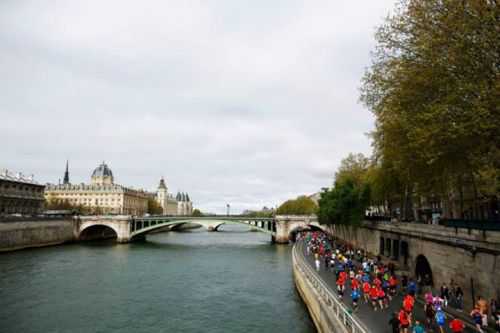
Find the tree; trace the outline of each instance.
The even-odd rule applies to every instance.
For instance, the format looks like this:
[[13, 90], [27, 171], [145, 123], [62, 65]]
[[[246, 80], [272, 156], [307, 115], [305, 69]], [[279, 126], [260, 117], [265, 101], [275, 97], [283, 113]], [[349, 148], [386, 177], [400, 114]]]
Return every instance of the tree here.
[[279, 215], [308, 215], [316, 213], [318, 208], [316, 204], [313, 200], [306, 196], [300, 196], [295, 199], [286, 201], [281, 205], [278, 208], [276, 212]]
[[192, 213], [192, 216], [195, 217], [200, 217], [204, 216], [202, 212], [198, 209], [194, 209]]
[[330, 189], [324, 189], [319, 200], [318, 218], [321, 224], [336, 224], [359, 225], [363, 219], [370, 199], [370, 187], [368, 179], [370, 165], [368, 159], [361, 154], [355, 155], [351, 154], [342, 161], [338, 171], [336, 172], [334, 186]]
[[52, 195], [45, 199], [44, 205], [46, 210], [66, 210], [79, 214], [89, 214], [91, 210], [90, 207], [82, 205], [82, 204], [75, 205], [70, 203], [67, 199], [58, 199]]
[[411, 198], [417, 195], [437, 193], [444, 198], [446, 215], [453, 214], [455, 198], [459, 197], [460, 204], [459, 215], [464, 215], [464, 194], [469, 188], [473, 195], [473, 210], [476, 217], [479, 213], [478, 200], [480, 196], [498, 196], [498, 191], [491, 191], [491, 186], [482, 186], [492, 181], [498, 184], [499, 157], [500, 143], [500, 51], [500, 10], [497, 0], [473, 0], [467, 1], [445, 0], [400, 0], [395, 12], [378, 30], [376, 36], [377, 44], [372, 65], [364, 76], [361, 99], [374, 114], [376, 119], [375, 130], [372, 134], [374, 142], [374, 154], [384, 171], [390, 171], [397, 179], [401, 209], [404, 215], [410, 215]]

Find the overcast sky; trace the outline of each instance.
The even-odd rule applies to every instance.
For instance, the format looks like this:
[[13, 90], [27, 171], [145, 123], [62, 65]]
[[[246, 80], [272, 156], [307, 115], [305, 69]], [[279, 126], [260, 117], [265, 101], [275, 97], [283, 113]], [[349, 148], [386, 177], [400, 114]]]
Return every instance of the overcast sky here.
[[89, 182], [92, 170], [104, 159], [113, 171], [116, 183], [137, 188], [156, 189], [160, 177], [164, 176], [171, 192], [188, 191], [196, 207], [212, 212], [224, 212], [226, 203], [230, 203], [233, 212], [276, 205], [289, 198], [313, 193], [330, 184], [340, 160], [350, 152], [370, 153], [370, 142], [366, 135], [373, 127], [373, 117], [358, 101], [361, 75], [370, 63], [370, 52], [374, 47], [374, 31], [393, 6], [394, 0], [242, 1], [126, 1], [122, 0], [48, 1], [2, 0], [0, 6], [0, 167], [35, 175], [37, 181], [57, 183], [63, 176], [66, 159], [70, 161], [71, 183]]

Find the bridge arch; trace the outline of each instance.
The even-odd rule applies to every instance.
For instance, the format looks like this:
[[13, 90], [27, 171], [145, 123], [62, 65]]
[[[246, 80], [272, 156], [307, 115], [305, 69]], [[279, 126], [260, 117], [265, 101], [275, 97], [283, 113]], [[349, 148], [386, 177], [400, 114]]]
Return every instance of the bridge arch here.
[[184, 221], [174, 224], [176, 223], [172, 224], [168, 231], [180, 231], [182, 227], [182, 226], [189, 225], [193, 225], [197, 226], [193, 228], [201, 228], [205, 227], [208, 231], [219, 231], [219, 228], [227, 222], [223, 221], [208, 221], [200, 220], [202, 221], [193, 220], [191, 221]]
[[324, 230], [320, 227], [316, 225], [310, 224], [304, 224], [302, 225], [298, 225], [294, 227], [289, 231], [288, 235], [288, 239], [293, 242], [295, 242], [297, 234], [302, 231], [322, 231]]
[[433, 286], [433, 276], [431, 266], [429, 262], [426, 257], [422, 254], [421, 254], [416, 257], [415, 262], [415, 275], [417, 279], [417, 281], [422, 281], [422, 284], [425, 285], [429, 286]]
[[182, 227], [188, 225], [193, 225], [196, 227], [191, 227], [186, 229], [202, 228], [204, 226], [200, 223], [192, 222], [187, 221], [189, 222], [183, 222], [176, 224], [173, 225], [167, 230], [172, 231], [181, 231], [183, 230]]
[[112, 226], [104, 224], [94, 224], [83, 227], [80, 232], [78, 238], [83, 241], [101, 239], [109, 239], [118, 238], [118, 231]]

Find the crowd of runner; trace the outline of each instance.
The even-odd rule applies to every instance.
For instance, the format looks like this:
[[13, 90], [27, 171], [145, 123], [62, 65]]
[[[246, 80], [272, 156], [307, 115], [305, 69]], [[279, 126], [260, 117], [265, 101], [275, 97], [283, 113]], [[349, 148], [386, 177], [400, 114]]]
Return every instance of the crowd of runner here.
[[[417, 282], [404, 276], [400, 281], [395, 273], [395, 268], [393, 264], [384, 264], [380, 258], [371, 258], [363, 250], [356, 250], [344, 244], [338, 244], [324, 233], [320, 232], [303, 232], [298, 235], [298, 241], [304, 241], [306, 256], [314, 256], [314, 262], [316, 270], [323, 269], [335, 275], [337, 295], [347, 304], [351, 304], [353, 313], [358, 310], [360, 302], [366, 303], [375, 311], [382, 311], [389, 308], [396, 295], [402, 295], [402, 304], [398, 305], [399, 311], [392, 314], [389, 323], [393, 332], [402, 333], [417, 333], [432, 332], [435, 327], [440, 333], [444, 333], [447, 323], [452, 332], [459, 333], [464, 331], [466, 325], [457, 317], [447, 321], [444, 309], [448, 302], [447, 292], [442, 287], [440, 295], [434, 295], [429, 290], [424, 296], [424, 303], [425, 323], [420, 322], [414, 318], [415, 299], [417, 292]], [[483, 328], [487, 325], [487, 319], [477, 306], [470, 314], [475, 324], [477, 332], [484, 332]], [[496, 331], [500, 333], [500, 324], [498, 312], [493, 313], [496, 324]], [[346, 286], [350, 287], [350, 295], [346, 295]]]

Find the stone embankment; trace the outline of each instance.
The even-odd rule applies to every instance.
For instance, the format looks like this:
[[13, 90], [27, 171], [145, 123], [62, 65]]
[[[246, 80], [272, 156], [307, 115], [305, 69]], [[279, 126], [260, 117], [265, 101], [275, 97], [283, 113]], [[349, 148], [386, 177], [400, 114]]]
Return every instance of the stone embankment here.
[[0, 252], [10, 251], [33, 247], [39, 247], [59, 244], [75, 241], [74, 226], [73, 220], [40, 220], [38, 221], [30, 221], [8, 222], [0, 223]]
[[296, 287], [301, 297], [306, 305], [319, 333], [367, 333], [368, 331], [364, 326], [349, 313], [347, 309], [337, 298], [335, 293], [310, 266], [305, 260], [303, 252], [300, 248], [302, 244], [298, 243], [294, 245], [292, 252], [293, 272]]
[[410, 276], [416, 278], [420, 275], [428, 274], [431, 278], [436, 292], [443, 283], [450, 285], [451, 281], [462, 287], [464, 294], [464, 305], [466, 310], [471, 309], [478, 295], [488, 299], [497, 298], [500, 294], [500, 231], [468, 229], [413, 223], [367, 222], [356, 228], [341, 226], [334, 226], [328, 231], [331, 235], [367, 252], [374, 255], [379, 255], [385, 260], [394, 262], [396, 266], [408, 272]]

